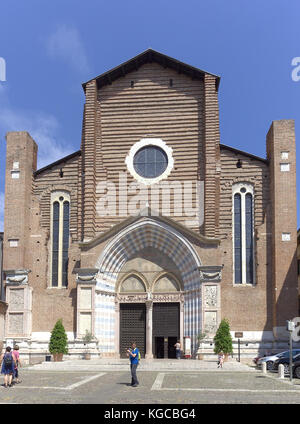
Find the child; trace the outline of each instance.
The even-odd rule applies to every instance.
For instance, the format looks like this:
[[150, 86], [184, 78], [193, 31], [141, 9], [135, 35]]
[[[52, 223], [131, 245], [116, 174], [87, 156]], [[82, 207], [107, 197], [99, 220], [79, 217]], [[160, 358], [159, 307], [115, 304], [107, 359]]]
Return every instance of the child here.
[[21, 362], [19, 356], [19, 346], [17, 345], [14, 346], [13, 354], [15, 358], [16, 363], [15, 361], [14, 378], [16, 379], [15, 384], [18, 384], [22, 382], [19, 379], [18, 367], [21, 366]]
[[223, 352], [220, 352], [218, 355], [218, 368], [220, 367], [222, 368], [224, 360], [224, 356]]

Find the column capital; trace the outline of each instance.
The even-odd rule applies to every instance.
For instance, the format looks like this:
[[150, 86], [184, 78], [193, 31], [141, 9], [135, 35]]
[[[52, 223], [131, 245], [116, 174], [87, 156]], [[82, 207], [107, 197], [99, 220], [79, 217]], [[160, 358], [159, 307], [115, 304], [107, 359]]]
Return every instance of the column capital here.
[[153, 306], [153, 300], [151, 299], [149, 299], [145, 301], [145, 304], [147, 309], [151, 309]]

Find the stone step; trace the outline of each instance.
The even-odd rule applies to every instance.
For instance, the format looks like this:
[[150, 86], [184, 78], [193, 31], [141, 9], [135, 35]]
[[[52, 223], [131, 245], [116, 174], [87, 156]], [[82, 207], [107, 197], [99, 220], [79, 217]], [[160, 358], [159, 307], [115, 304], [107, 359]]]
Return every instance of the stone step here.
[[[234, 361], [229, 361], [225, 363], [222, 369], [217, 369], [217, 361], [185, 360], [174, 361], [164, 360], [141, 360], [139, 366], [139, 371], [173, 371], [188, 370], [209, 371], [213, 370], [228, 371], [255, 371], [256, 369], [245, 364]], [[27, 369], [32, 370], [57, 371], [99, 371], [104, 370], [111, 371], [128, 371], [129, 367], [129, 363], [127, 359], [106, 360], [101, 359], [97, 360], [73, 360], [58, 362], [45, 362], [28, 367]]]

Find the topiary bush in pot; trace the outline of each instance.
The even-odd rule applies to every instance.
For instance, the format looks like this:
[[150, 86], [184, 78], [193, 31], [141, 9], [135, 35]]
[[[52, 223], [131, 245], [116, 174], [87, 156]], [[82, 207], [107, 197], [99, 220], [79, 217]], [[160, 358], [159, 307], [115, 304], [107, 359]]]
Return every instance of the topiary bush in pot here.
[[228, 320], [224, 318], [221, 322], [214, 338], [214, 351], [217, 355], [218, 354], [222, 352], [225, 356], [225, 360], [229, 359], [228, 358], [228, 355], [232, 353], [233, 351], [232, 342], [232, 338], [230, 334], [230, 329], [229, 322]]
[[62, 361], [63, 354], [67, 354], [68, 352], [68, 342], [67, 335], [65, 331], [65, 329], [62, 323], [62, 319], [59, 319], [56, 323], [51, 333], [51, 335], [49, 345], [49, 352], [53, 355], [54, 361]]

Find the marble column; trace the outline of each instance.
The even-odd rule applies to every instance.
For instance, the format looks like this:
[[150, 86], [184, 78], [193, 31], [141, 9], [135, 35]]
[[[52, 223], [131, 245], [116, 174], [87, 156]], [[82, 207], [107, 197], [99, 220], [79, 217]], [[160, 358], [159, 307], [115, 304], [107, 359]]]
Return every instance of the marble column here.
[[120, 358], [120, 304], [117, 300], [115, 303], [115, 356], [116, 358]]
[[145, 358], [148, 359], [153, 359], [152, 344], [152, 326], [153, 306], [153, 302], [151, 301], [146, 301], [146, 347]]
[[180, 305], [180, 341], [182, 349], [183, 349], [184, 343], [183, 345], [184, 339], [184, 300], [181, 300]]

